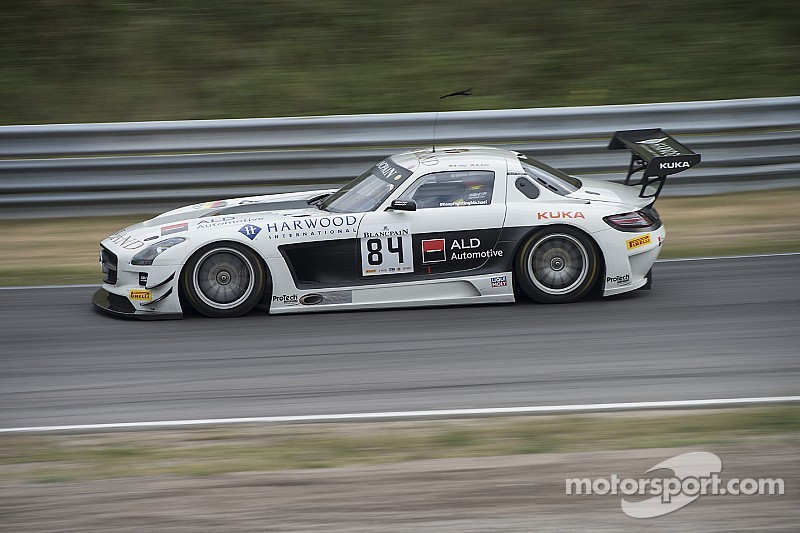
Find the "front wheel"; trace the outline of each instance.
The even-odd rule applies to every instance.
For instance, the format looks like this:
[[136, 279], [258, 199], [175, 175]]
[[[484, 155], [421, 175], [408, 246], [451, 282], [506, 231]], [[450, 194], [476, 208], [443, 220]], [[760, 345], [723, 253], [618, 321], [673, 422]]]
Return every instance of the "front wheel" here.
[[234, 243], [221, 243], [207, 246], [195, 253], [186, 264], [181, 276], [181, 285], [187, 301], [197, 312], [210, 317], [237, 317], [249, 312], [260, 300], [264, 291], [266, 274], [264, 265], [256, 254], [247, 247]]
[[529, 237], [521, 247], [515, 259], [515, 273], [520, 288], [527, 297], [539, 303], [565, 303], [577, 301], [582, 298], [590, 291], [598, 276], [598, 258], [595, 245], [587, 235], [570, 228], [560, 227], [539, 230]]

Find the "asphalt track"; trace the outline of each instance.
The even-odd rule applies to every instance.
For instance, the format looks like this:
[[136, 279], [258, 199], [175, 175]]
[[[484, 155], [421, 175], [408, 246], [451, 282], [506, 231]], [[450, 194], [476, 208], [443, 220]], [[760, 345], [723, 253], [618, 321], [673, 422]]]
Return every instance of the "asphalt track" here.
[[780, 396], [800, 394], [800, 255], [657, 263], [653, 290], [557, 307], [522, 302], [508, 305], [273, 316], [257, 313], [231, 321], [191, 317], [181, 321], [143, 322], [118, 319], [95, 312], [90, 302], [94, 287], [0, 290], [0, 428], [34, 426], [389, 411]]

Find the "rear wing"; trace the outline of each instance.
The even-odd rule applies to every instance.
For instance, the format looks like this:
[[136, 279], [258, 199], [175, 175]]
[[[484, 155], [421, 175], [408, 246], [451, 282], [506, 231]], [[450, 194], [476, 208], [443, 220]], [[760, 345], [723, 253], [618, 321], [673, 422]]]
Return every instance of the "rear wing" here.
[[639, 184], [641, 188], [639, 196], [643, 198], [657, 198], [661, 191], [668, 175], [684, 171], [698, 164], [702, 157], [685, 146], [660, 129], [645, 129], [620, 131], [615, 132], [608, 146], [609, 150], [627, 149], [631, 151], [632, 155], [628, 172], [624, 184], [628, 185], [633, 174], [640, 171], [644, 171]]

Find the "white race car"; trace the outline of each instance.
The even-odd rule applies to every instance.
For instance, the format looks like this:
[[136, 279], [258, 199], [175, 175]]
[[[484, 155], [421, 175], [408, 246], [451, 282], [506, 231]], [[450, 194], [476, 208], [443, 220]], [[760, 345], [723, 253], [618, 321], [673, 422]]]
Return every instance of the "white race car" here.
[[666, 233], [653, 205], [667, 176], [696, 165], [701, 157], [658, 129], [616, 132], [608, 148], [631, 150], [632, 157], [626, 185], [637, 171], [644, 171], [636, 187], [573, 177], [519, 153], [496, 148], [474, 146], [412, 150], [389, 157], [338, 190], [267, 195], [215, 201], [176, 209], [115, 233], [101, 242], [102, 287], [94, 294], [93, 303], [107, 312], [141, 319], [180, 318], [188, 307], [209, 317], [236, 317], [258, 307], [272, 313], [504, 302], [513, 302], [520, 293], [539, 303], [577, 302], [595, 288], [606, 297], [650, 286], [650, 272]]

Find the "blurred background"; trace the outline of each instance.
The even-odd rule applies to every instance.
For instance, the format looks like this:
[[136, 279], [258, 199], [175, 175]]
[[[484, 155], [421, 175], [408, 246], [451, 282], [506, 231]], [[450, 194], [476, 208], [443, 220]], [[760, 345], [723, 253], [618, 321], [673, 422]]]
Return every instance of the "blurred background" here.
[[[800, 4], [795, 0], [685, 0], [674, 2], [610, 0], [443, 0], [411, 3], [386, 0], [3, 0], [0, 11], [0, 429], [43, 424], [148, 421], [319, 413], [785, 396], [798, 393], [798, 262], [800, 247], [800, 98], [762, 99], [800, 95]], [[795, 405], [743, 409], [338, 424], [258, 425], [110, 432], [0, 433], [0, 528], [12, 531], [222, 531], [239, 529], [426, 531], [629, 530], [635, 525], [619, 511], [619, 497], [577, 500], [564, 497], [564, 477], [637, 476], [672, 455], [701, 449], [720, 453], [733, 476], [786, 478], [789, 496], [707, 499], [670, 518], [642, 525], [666, 531], [796, 530], [800, 519], [797, 486], [800, 481], [800, 409]], [[98, 242], [117, 229], [189, 202], [341, 184], [392, 152], [428, 143], [439, 95], [471, 87], [475, 96], [445, 100], [441, 111], [498, 110], [496, 114], [441, 113], [438, 124], [441, 139], [490, 142], [525, 151], [571, 173], [620, 180], [629, 155], [605, 150], [613, 130], [661, 126], [703, 155], [703, 164], [669, 181], [657, 205], [669, 233], [656, 269], [654, 291], [543, 309], [535, 304], [268, 317], [258, 313], [228, 321], [131, 322], [96, 315], [89, 301], [99, 282]], [[128, 125], [115, 122], [429, 112], [413, 119], [404, 116]], [[581, 106], [751, 99], [758, 102], [598, 109]], [[695, 261], [700, 256], [779, 254], [771, 257]]]
[[475, 86], [475, 97], [447, 101], [447, 109], [489, 109], [703, 100], [792, 95], [800, 89], [800, 4], [794, 1], [698, 0], [665, 3], [609, 0], [548, 2], [521, 0], [446, 0], [412, 3], [385, 0], [229, 1], [181, 0], [6, 0], [0, 13], [0, 124], [23, 124], [229, 118], [432, 111], [439, 94]]

